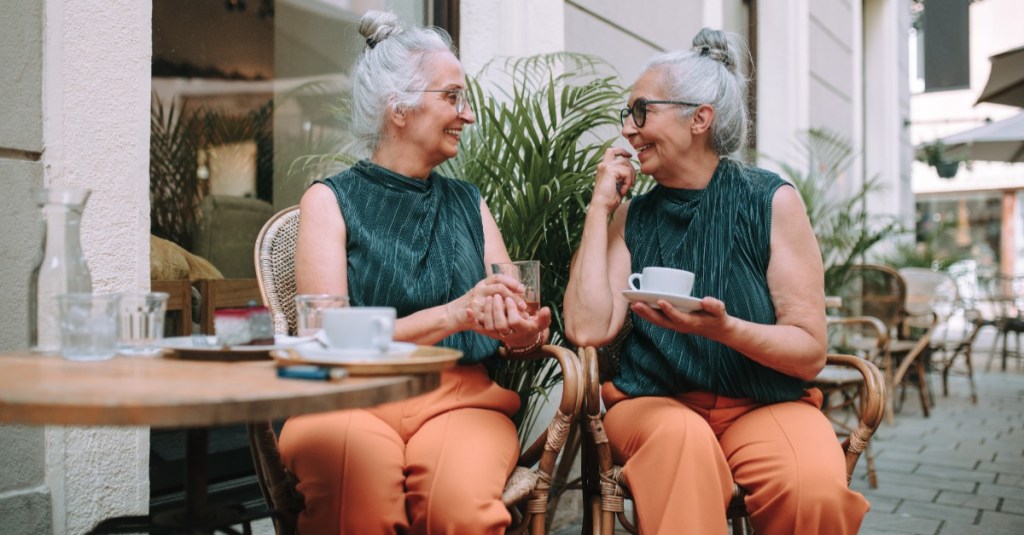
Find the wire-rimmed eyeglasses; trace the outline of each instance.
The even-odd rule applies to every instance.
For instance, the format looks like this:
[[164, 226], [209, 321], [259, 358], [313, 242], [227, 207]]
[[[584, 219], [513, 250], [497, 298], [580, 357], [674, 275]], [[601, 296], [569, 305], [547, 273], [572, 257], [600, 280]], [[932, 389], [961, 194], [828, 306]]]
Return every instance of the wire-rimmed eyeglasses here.
[[620, 121], [623, 126], [626, 118], [631, 115], [637, 128], [642, 128], [646, 122], [647, 110], [647, 105], [652, 104], [668, 104], [681, 105], [695, 107], [699, 106], [700, 104], [682, 101], [658, 100], [648, 100], [644, 98], [640, 98], [635, 100], [632, 106], [625, 108], [620, 111]]
[[409, 92], [432, 93], [443, 93], [447, 95], [447, 99], [454, 107], [457, 113], [460, 114], [464, 111], [468, 103], [468, 97], [466, 91], [463, 87], [459, 89], [435, 89], [413, 90]]

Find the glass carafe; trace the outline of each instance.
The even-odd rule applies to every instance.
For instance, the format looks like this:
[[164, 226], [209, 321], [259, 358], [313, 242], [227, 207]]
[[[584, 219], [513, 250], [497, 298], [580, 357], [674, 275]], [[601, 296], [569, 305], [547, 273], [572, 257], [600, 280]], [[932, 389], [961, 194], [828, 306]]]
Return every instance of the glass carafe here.
[[92, 293], [91, 276], [81, 247], [80, 226], [82, 214], [91, 190], [78, 189], [46, 188], [35, 191], [35, 199], [41, 210], [44, 222], [44, 230], [42, 254], [30, 277], [29, 286], [29, 347], [36, 352], [57, 353], [60, 349], [59, 309], [56, 296], [66, 293]]

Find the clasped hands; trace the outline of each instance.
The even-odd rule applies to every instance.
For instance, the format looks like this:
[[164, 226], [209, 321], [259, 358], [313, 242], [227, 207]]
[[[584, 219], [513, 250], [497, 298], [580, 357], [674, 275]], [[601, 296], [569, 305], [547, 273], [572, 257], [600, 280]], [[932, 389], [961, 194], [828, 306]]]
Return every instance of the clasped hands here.
[[534, 315], [527, 314], [527, 305], [524, 299], [524, 287], [519, 281], [507, 275], [493, 274], [478, 283], [468, 292], [458, 299], [449, 304], [449, 311], [464, 330], [471, 330], [502, 341], [509, 347], [523, 347], [536, 343], [539, 334], [551, 325], [551, 313], [549, 307], [543, 307]]

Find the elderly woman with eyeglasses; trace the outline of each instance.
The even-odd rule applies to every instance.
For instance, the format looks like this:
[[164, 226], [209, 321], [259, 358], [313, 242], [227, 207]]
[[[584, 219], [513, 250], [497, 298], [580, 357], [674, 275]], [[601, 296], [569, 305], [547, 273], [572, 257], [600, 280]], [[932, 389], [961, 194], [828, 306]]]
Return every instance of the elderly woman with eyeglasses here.
[[280, 447], [287, 468], [296, 475], [306, 506], [299, 519], [299, 532], [313, 534], [502, 533], [512, 520], [500, 497], [520, 453], [517, 432], [510, 418], [519, 408], [519, 395], [494, 384], [487, 371], [496, 365], [500, 343], [513, 353], [530, 351], [546, 342], [551, 316], [549, 308], [527, 315], [522, 284], [506, 275], [487, 275], [485, 265], [511, 261], [500, 232], [477, 188], [468, 183], [436, 174], [434, 167], [457, 154], [460, 135], [476, 119], [466, 99], [466, 77], [443, 30], [401, 26], [395, 14], [371, 11], [361, 19], [359, 29], [367, 44], [353, 72], [352, 131], [367, 143], [372, 156], [338, 175], [313, 184], [303, 196], [295, 261], [298, 293], [348, 294], [352, 306], [391, 306], [398, 310], [393, 337], [402, 341], [456, 348], [464, 352], [458, 366], [443, 373], [440, 388], [421, 396], [368, 409], [343, 411], [290, 418], [281, 432]]
[[[847, 488], [844, 456], [833, 429], [821, 412], [822, 393], [804, 385], [821, 371], [826, 361], [826, 333], [822, 262], [816, 240], [797, 190], [775, 174], [734, 160], [747, 135], [746, 82], [737, 65], [737, 43], [723, 32], [705, 28], [693, 39], [693, 49], [657, 55], [650, 60], [632, 88], [621, 132], [635, 151], [640, 171], [655, 178], [655, 188], [628, 201], [624, 199], [637, 176], [628, 150], [610, 149], [599, 166], [581, 243], [571, 269], [563, 310], [569, 339], [580, 346], [602, 346], [617, 336], [629, 314], [633, 325], [625, 338], [618, 368], [600, 390], [607, 412], [603, 423], [614, 454], [635, 500], [641, 533], [726, 534], [726, 511], [735, 482], [747, 491], [746, 506], [757, 534], [856, 534], [869, 505], [863, 496]], [[654, 295], [630, 303], [623, 295], [629, 276], [652, 265], [693, 271], [696, 310], [686, 311], [672, 295]]]

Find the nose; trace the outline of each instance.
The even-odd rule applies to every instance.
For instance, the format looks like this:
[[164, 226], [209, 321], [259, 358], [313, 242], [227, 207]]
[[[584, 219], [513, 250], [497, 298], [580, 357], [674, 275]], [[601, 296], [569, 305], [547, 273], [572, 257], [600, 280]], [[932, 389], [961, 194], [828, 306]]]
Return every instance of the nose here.
[[631, 114], [623, 121], [620, 133], [623, 137], [628, 138], [632, 135], [638, 133], [638, 130], [635, 124]]
[[467, 124], [471, 124], [475, 123], [475, 114], [473, 110], [471, 105], [467, 102], [464, 108], [461, 113], [457, 116]]

